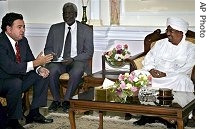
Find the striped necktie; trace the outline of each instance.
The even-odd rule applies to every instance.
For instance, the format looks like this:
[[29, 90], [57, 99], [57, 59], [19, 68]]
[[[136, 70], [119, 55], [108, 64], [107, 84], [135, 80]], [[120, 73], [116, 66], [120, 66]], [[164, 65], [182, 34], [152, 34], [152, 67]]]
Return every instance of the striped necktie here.
[[21, 58], [19, 45], [17, 41], [15, 44], [16, 52], [16, 62], [19, 63], [21, 62]]

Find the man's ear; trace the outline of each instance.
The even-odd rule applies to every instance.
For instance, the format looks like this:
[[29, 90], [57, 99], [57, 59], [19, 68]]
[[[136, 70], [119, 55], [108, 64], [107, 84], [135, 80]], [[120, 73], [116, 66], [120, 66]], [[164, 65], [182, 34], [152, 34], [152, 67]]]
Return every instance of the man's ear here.
[[77, 16], [77, 12], [75, 12], [75, 19]]
[[11, 29], [13, 28], [7, 25], [6, 27], [6, 31], [9, 33], [11, 33]]

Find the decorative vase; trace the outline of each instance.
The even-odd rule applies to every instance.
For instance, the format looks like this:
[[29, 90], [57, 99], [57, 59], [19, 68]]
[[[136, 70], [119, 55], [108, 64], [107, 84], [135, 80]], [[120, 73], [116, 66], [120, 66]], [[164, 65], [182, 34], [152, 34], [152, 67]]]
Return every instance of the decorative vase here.
[[87, 20], [86, 11], [87, 6], [82, 6], [83, 8], [83, 14], [82, 21], [81, 22], [85, 24], [86, 24]]

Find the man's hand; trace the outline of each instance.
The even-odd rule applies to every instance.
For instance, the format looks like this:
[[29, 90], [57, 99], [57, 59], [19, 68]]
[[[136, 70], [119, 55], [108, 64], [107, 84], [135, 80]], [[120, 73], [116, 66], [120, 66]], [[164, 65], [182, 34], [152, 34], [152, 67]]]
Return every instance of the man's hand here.
[[167, 76], [166, 75], [166, 73], [160, 71], [155, 69], [152, 69], [149, 71], [151, 75], [155, 78], [159, 78]]
[[49, 71], [49, 70], [43, 67], [40, 67], [38, 70], [39, 75], [43, 77], [44, 78], [48, 77], [50, 72]]
[[53, 60], [53, 55], [52, 54], [44, 55], [43, 56], [43, 52], [40, 52], [36, 59], [33, 61], [33, 66], [36, 67], [41, 65], [45, 65], [47, 63], [51, 62], [52, 58]]

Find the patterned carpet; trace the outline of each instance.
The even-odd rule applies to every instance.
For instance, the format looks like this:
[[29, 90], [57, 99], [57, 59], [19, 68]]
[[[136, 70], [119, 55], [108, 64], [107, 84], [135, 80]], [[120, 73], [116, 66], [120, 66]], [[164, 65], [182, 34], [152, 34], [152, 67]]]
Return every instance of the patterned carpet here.
[[[163, 124], [157, 123], [151, 124], [147, 124], [144, 126], [134, 126], [132, 123], [138, 119], [134, 118], [130, 119], [132, 120], [124, 120], [122, 117], [118, 116], [111, 116], [113, 117], [108, 116], [104, 116], [104, 121], [103, 125], [104, 129], [145, 129], [168, 129]], [[54, 122], [50, 124], [40, 124], [34, 123], [23, 126], [27, 129], [69, 129], [70, 127], [69, 119], [68, 118], [68, 114], [60, 113], [50, 113], [50, 114], [46, 116], [49, 118], [53, 118], [54, 120]], [[98, 129], [98, 116], [96, 115], [76, 115], [76, 125], [77, 129]], [[185, 129], [196, 129], [193, 127], [185, 127]]]

